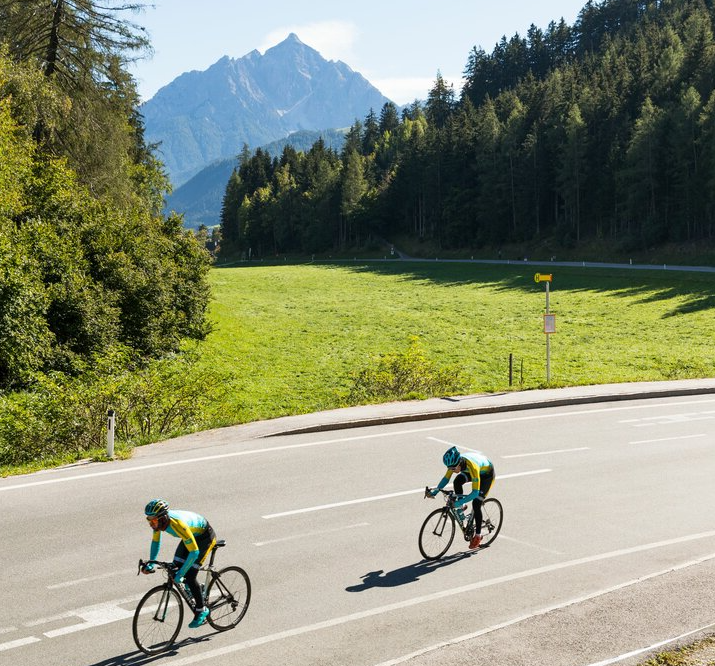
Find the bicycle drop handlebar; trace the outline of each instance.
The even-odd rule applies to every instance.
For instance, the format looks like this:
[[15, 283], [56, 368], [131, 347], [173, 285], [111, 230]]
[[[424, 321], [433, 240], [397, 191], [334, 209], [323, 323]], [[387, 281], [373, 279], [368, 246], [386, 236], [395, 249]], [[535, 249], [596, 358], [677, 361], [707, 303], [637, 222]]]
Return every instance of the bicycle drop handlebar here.
[[[447, 490], [436, 488], [435, 490], [440, 491], [445, 497], [446, 502], [454, 501], [456, 497], [456, 493], [452, 490]], [[429, 486], [426, 486], [424, 496], [426, 498], [431, 498], [436, 495], [432, 495], [432, 489], [429, 488]]]
[[[145, 569], [147, 565], [153, 565], [158, 567], [164, 569], [169, 572], [175, 572], [178, 568], [175, 563], [171, 562], [167, 562], [154, 560], [149, 560], [145, 561], [139, 558], [137, 576]], [[155, 573], [155, 571], [151, 570], [146, 573]]]

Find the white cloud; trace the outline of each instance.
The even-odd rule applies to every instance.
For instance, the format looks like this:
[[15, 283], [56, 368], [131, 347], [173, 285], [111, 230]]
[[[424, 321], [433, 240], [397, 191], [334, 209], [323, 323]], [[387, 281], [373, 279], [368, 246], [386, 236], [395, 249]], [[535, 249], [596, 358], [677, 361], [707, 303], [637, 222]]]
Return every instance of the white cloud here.
[[358, 35], [358, 29], [354, 24], [343, 21], [325, 21], [285, 26], [271, 31], [264, 39], [262, 45], [257, 47], [261, 53], [284, 40], [291, 32], [296, 34], [302, 42], [316, 50], [325, 58], [329, 60], [341, 60], [352, 67], [356, 57], [353, 49]]

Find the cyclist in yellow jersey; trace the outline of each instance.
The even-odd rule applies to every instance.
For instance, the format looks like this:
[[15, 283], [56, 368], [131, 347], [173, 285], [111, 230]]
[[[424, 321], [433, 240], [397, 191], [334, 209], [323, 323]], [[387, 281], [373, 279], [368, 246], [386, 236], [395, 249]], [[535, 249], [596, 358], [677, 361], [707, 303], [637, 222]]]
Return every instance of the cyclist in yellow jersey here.
[[[205, 623], [209, 614], [209, 609], [204, 607], [203, 595], [197, 580], [198, 571], [216, 542], [215, 533], [205, 517], [193, 512], [182, 510], [170, 510], [167, 502], [161, 499], [153, 499], [145, 506], [145, 515], [153, 531], [149, 560], [156, 560], [160, 549], [162, 533], [165, 532], [181, 540], [174, 555], [174, 562], [178, 569], [174, 577], [175, 583], [180, 584], [185, 581], [195, 600], [195, 617], [188, 625], [193, 629]], [[144, 573], [151, 573], [154, 567], [150, 564], [144, 567]]]
[[[470, 548], [478, 548], [481, 543], [482, 512], [481, 505], [488, 493], [494, 481], [494, 465], [482, 452], [472, 451], [461, 453], [457, 448], [453, 446], [443, 454], [443, 462], [448, 469], [436, 488], [430, 491], [432, 497], [436, 496], [439, 490], [446, 486], [452, 475], [456, 473], [453, 483], [453, 487], [457, 497], [454, 505], [460, 518], [465, 519], [461, 507], [471, 500], [475, 519], [475, 534], [470, 543]], [[471, 493], [463, 494], [464, 484], [471, 481]]]

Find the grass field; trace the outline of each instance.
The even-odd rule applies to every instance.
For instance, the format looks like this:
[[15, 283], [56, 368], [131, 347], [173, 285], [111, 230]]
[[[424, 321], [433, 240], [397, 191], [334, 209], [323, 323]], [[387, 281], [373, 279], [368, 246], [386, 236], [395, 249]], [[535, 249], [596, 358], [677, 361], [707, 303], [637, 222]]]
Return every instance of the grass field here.
[[258, 265], [212, 269], [211, 278], [214, 295], [210, 316], [216, 328], [201, 348], [204, 363], [236, 372], [238, 386], [226, 400], [224, 425], [344, 406], [354, 374], [376, 362], [380, 355], [405, 351], [415, 335], [428, 358], [437, 366], [457, 366], [466, 378], [465, 394], [509, 390], [509, 354], [514, 358], [513, 390], [546, 387], [546, 347], [542, 317], [545, 306], [545, 285], [534, 283], [534, 272], [554, 272], [549, 309], [556, 314], [556, 332], [551, 338], [551, 386], [559, 386], [715, 376], [714, 332], [715, 274], [650, 270], [545, 267], [439, 262], [387, 262], [264, 266]]

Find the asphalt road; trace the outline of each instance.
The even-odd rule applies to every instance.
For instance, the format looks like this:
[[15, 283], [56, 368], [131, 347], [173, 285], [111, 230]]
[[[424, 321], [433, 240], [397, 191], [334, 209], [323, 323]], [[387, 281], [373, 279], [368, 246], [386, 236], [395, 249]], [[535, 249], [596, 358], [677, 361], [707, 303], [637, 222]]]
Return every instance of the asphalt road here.
[[[150, 447], [130, 461], [83, 466], [0, 480], [4, 591], [0, 619], [0, 663], [54, 666], [115, 666], [156, 662], [137, 652], [131, 637], [131, 616], [138, 600], [157, 578], [136, 575], [137, 559], [148, 555], [150, 532], [141, 513], [148, 498], [162, 495], [175, 507], [193, 509], [206, 514], [228, 546], [219, 553], [219, 562], [241, 564], [251, 576], [254, 596], [247, 616], [235, 630], [219, 635], [209, 628], [182, 629], [175, 651], [160, 660], [171, 665], [347, 664], [361, 666], [460, 664], [587, 666], [615, 663], [630, 666], [678, 636], [693, 638], [715, 621], [715, 601], [711, 592], [715, 563], [714, 478], [715, 394], [543, 408], [263, 438], [216, 437], [200, 447], [181, 442]], [[435, 485], [441, 475], [441, 454], [448, 444], [485, 450], [495, 462], [498, 477], [492, 492], [505, 506], [505, 525], [494, 546], [470, 555], [457, 543], [440, 563], [423, 562], [416, 544], [421, 520], [438, 504], [421, 498], [424, 485]], [[169, 559], [177, 541], [166, 536], [162, 554]]]

